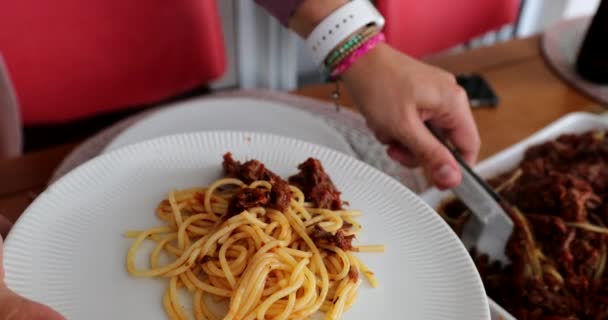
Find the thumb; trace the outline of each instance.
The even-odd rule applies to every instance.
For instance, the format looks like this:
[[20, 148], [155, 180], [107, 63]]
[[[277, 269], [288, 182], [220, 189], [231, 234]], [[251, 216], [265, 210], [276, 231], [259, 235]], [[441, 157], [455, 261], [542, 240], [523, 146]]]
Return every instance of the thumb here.
[[41, 304], [32, 301], [18, 295], [7, 287], [4, 281], [3, 247], [3, 241], [0, 236], [0, 315], [0, 319], [23, 320], [65, 320], [65, 318], [50, 308]]
[[455, 160], [447, 148], [440, 143], [427, 128], [419, 117], [409, 117], [410, 121], [405, 125], [401, 126], [401, 130], [398, 136], [399, 141], [406, 146], [415, 156], [418, 162], [424, 169], [426, 175], [437, 188], [442, 189], [452, 188], [459, 185], [462, 177], [457, 164]]

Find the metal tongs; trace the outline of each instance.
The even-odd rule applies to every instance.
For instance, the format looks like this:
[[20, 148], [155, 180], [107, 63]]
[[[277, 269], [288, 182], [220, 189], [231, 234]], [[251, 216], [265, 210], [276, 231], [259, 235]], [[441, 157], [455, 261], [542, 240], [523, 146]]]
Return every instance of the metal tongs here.
[[498, 193], [479, 176], [467, 164], [453, 145], [451, 144], [435, 129], [427, 123], [427, 127], [444, 146], [450, 151], [458, 163], [462, 174], [462, 181], [460, 185], [452, 189], [455, 195], [468, 207], [472, 214], [464, 226], [461, 239], [467, 249], [476, 248], [478, 252], [485, 253], [493, 260], [498, 260], [505, 264], [509, 264], [509, 260], [505, 253], [505, 248], [513, 229], [513, 223], [511, 219], [502, 207], [501, 203], [505, 203]]

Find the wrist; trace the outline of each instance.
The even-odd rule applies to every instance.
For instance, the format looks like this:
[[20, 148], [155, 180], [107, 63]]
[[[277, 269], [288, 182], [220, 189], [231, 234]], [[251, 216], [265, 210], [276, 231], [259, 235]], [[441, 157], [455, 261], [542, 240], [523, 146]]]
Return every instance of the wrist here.
[[[347, 2], [331, 12], [317, 24], [306, 38], [305, 43], [311, 54], [314, 62], [320, 66], [329, 67], [323, 64], [334, 51], [344, 50], [349, 48], [340, 48], [340, 44], [344, 41], [353, 41], [360, 46], [360, 39], [354, 39], [357, 37], [363, 36], [362, 31], [371, 27], [375, 26], [380, 29], [384, 26], [385, 20], [373, 5], [367, 0], [352, 0]], [[348, 46], [354, 45], [350, 42]]]
[[374, 64], [378, 59], [373, 57], [385, 49], [378, 49], [378, 47], [384, 47], [384, 42], [385, 38], [383, 33], [381, 32], [372, 37], [343, 60], [335, 67], [331, 68], [326, 79], [331, 81], [342, 80], [346, 82], [355, 77], [363, 78], [367, 77], [366, 72], [369, 73], [373, 67], [370, 68], [369, 64]]
[[335, 10], [349, 1], [347, 0], [305, 0], [298, 8], [289, 21], [289, 27], [299, 35], [304, 38], [308, 36], [320, 22]]
[[374, 69], [378, 67], [374, 65], [378, 61], [382, 61], [382, 55], [384, 55], [386, 51], [390, 49], [389, 45], [385, 43], [380, 43], [373, 48], [365, 55], [361, 57], [352, 64], [340, 77], [343, 82], [348, 86], [356, 81], [360, 82], [365, 80], [370, 74], [370, 69]]

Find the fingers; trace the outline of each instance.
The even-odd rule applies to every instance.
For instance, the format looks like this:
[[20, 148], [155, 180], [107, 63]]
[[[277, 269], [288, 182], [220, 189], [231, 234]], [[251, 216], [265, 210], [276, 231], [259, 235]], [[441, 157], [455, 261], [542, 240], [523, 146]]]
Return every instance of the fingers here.
[[[3, 245], [3, 238], [0, 238], [0, 319], [23, 320], [65, 320], [65, 318], [47, 306], [32, 301], [20, 296], [7, 287], [4, 281]], [[6, 224], [10, 227], [10, 222], [2, 216], [0, 216], [6, 220], [1, 223]]]
[[401, 144], [397, 141], [384, 133], [378, 130], [375, 137], [383, 144], [388, 145], [387, 154], [390, 158], [394, 160], [409, 168], [415, 168], [420, 166], [419, 162], [415, 155], [405, 146]]
[[410, 168], [415, 168], [421, 165], [415, 155], [408, 149], [400, 145], [396, 144], [391, 144], [387, 150], [389, 157], [398, 162]]
[[48, 307], [38, 303], [29, 300], [16, 294], [5, 286], [1, 286], [0, 289], [0, 319], [23, 320], [65, 320], [62, 316]]
[[[433, 184], [440, 189], [445, 189], [457, 186], [461, 180], [461, 175], [456, 162], [450, 153], [432, 134], [426, 127], [418, 116], [409, 116], [407, 122], [400, 126], [400, 131], [398, 131], [397, 136], [402, 145], [406, 145], [417, 160], [423, 167], [427, 176], [431, 178]], [[397, 152], [393, 149], [391, 149], [395, 157], [403, 157], [404, 153]], [[403, 159], [407, 161], [405, 156]]]
[[411, 168], [420, 166], [424, 167], [426, 176], [430, 178], [431, 182], [440, 189], [452, 188], [458, 185], [461, 179], [461, 174], [456, 162], [448, 150], [429, 132], [423, 122], [427, 119], [437, 128], [444, 132], [449, 141], [458, 149], [465, 161], [471, 165], [475, 163], [479, 152], [480, 138], [468, 102], [465, 91], [454, 83], [450, 85], [445, 85], [446, 89], [442, 90], [441, 105], [429, 109], [421, 108], [409, 108], [415, 112], [406, 113], [405, 120], [390, 135], [385, 131], [375, 130], [378, 138], [382, 143], [389, 144], [387, 152], [390, 157], [404, 165]]
[[420, 165], [418, 160], [414, 154], [406, 147], [385, 133], [381, 131], [376, 131], [376, 136], [377, 140], [383, 144], [388, 145], [387, 153], [390, 158], [398, 162], [407, 167], [411, 168], [415, 168]]
[[380, 130], [376, 130], [372, 129], [372, 130], [375, 134], [376, 139], [381, 143], [385, 145], [390, 145], [394, 143], [395, 143], [395, 141], [391, 136]]
[[478, 131], [474, 121], [466, 93], [462, 88], [454, 84], [450, 89], [444, 90], [443, 99], [441, 110], [447, 110], [443, 112], [439, 112], [438, 116], [431, 119], [430, 122], [436, 127], [442, 129], [446, 132], [447, 137], [458, 150], [466, 162], [470, 165], [474, 165], [477, 159], [480, 147], [480, 139]]

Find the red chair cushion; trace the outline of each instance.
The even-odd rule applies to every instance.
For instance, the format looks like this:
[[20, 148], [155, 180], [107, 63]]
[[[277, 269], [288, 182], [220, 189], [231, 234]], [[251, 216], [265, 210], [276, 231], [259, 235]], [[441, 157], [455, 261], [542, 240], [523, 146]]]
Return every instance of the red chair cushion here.
[[517, 16], [519, 7], [519, 0], [397, 0], [376, 0], [379, 11], [386, 17], [385, 34], [389, 43], [405, 53], [418, 57], [443, 50], [464, 42], [490, 31], [497, 29], [507, 24], [514, 22]]
[[50, 1], [22, 0], [15, 1], [5, 0], [0, 2], [0, 53], [4, 56], [20, 102], [23, 120], [27, 124], [53, 123], [67, 121], [133, 106], [152, 103], [207, 83], [223, 74], [226, 63], [220, 23], [215, 1], [205, 0], [54, 0]]

